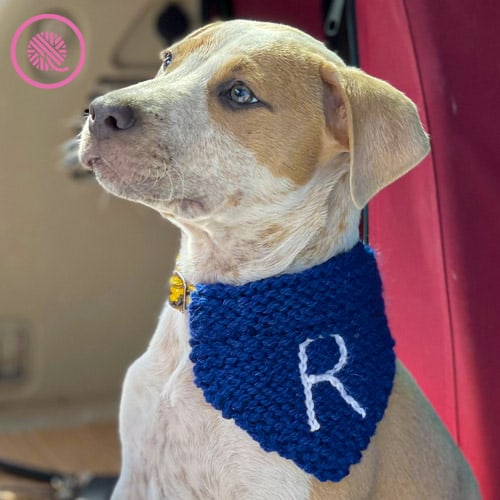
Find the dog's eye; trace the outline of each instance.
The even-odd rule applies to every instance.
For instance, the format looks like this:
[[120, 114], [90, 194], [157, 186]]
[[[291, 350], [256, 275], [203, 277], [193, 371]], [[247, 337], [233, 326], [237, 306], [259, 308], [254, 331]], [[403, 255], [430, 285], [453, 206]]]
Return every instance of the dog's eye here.
[[241, 83], [237, 83], [232, 86], [228, 93], [228, 97], [234, 102], [238, 104], [253, 104], [259, 102], [258, 100], [249, 88], [245, 84]]
[[165, 51], [162, 55], [162, 65], [163, 69], [165, 69], [171, 64], [172, 60], [172, 53], [169, 51]]

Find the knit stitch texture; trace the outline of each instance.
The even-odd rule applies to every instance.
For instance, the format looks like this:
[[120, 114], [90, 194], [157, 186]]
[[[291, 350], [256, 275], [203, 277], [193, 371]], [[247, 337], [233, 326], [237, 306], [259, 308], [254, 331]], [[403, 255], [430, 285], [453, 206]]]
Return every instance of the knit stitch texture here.
[[374, 255], [370, 248], [358, 243], [353, 249], [320, 265], [297, 274], [288, 274], [237, 286], [218, 284], [198, 285], [192, 294], [189, 315], [195, 382], [202, 390], [208, 403], [222, 412], [223, 418], [232, 419], [268, 452], [274, 451], [293, 461], [305, 471], [321, 480], [339, 481], [347, 475], [352, 464], [358, 463], [384, 413], [392, 387], [395, 368], [394, 343], [387, 326], [380, 279]]

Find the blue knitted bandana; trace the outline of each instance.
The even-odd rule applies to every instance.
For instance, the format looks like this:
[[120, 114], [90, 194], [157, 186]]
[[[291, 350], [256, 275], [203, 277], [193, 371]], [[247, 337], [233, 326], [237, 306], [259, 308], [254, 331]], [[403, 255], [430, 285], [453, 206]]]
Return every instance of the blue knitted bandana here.
[[283, 275], [237, 286], [219, 284], [197, 285], [191, 296], [189, 315], [195, 382], [202, 390], [207, 401], [228, 419], [232, 419], [268, 452], [274, 451], [293, 461], [301, 468], [321, 480], [339, 481], [347, 475], [352, 464], [358, 463], [384, 413], [392, 387], [395, 368], [394, 343], [387, 326], [380, 279], [373, 251], [359, 242], [353, 249], [303, 273]]

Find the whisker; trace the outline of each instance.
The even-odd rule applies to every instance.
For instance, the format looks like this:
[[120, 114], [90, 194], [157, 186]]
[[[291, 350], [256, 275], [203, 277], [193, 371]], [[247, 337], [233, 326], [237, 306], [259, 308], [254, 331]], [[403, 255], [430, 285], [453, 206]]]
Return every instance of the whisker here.
[[105, 158], [101, 157], [101, 161], [114, 173], [116, 177], [118, 177], [123, 184], [137, 195], [142, 198], [142, 194], [137, 189], [121, 176]]
[[184, 198], [185, 194], [185, 179], [182, 168], [181, 168], [179, 164], [175, 158], [171, 158], [173, 169], [178, 176], [181, 184], [181, 198]]

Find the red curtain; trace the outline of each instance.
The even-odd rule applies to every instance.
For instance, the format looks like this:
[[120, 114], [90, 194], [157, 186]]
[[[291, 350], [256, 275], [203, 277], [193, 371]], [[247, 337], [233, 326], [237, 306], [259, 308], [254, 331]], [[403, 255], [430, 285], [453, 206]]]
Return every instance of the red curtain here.
[[496, 203], [500, 186], [499, 122], [500, 112], [500, 2], [465, 0], [459, 3], [448, 0], [356, 0], [360, 64], [365, 71], [387, 80], [405, 92], [417, 103], [432, 140], [432, 155], [411, 173], [377, 196], [370, 205], [370, 242], [379, 249], [389, 318], [399, 354], [411, 370], [465, 453], [477, 475], [485, 499], [498, 499], [500, 488], [500, 433], [497, 423], [500, 413], [500, 267], [495, 263], [500, 254], [500, 225]]

